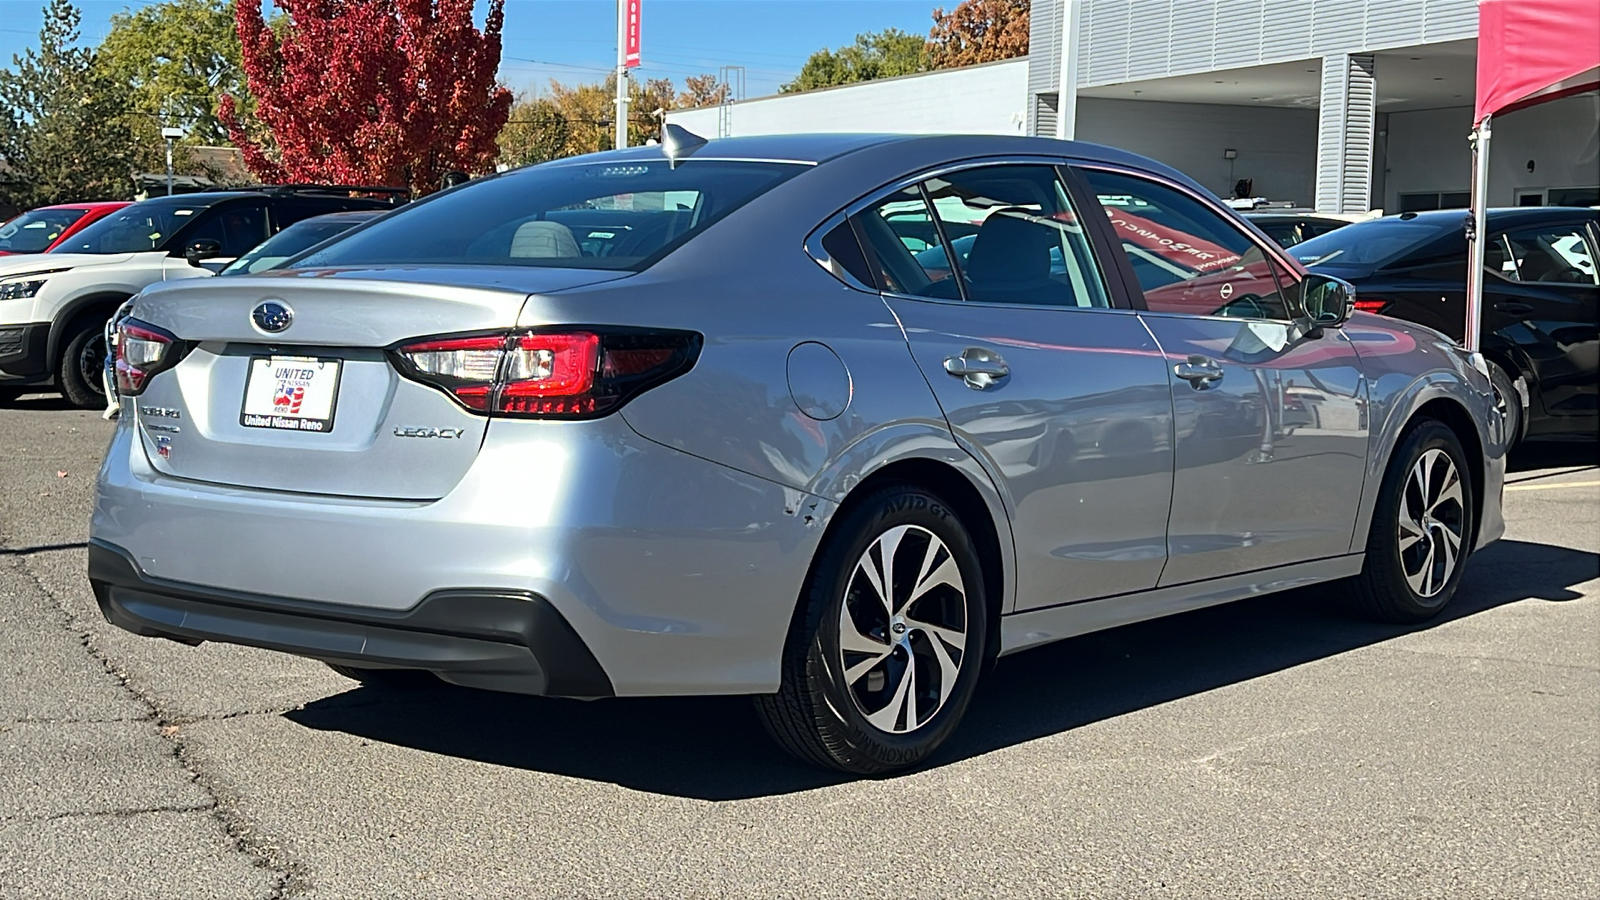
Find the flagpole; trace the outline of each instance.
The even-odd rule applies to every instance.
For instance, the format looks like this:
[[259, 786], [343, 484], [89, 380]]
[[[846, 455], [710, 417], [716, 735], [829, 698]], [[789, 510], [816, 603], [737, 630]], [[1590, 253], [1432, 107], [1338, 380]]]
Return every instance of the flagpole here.
[[1473, 148], [1473, 173], [1471, 203], [1471, 226], [1464, 332], [1462, 346], [1470, 352], [1478, 352], [1480, 348], [1481, 313], [1484, 286], [1483, 279], [1488, 239], [1487, 214], [1488, 163], [1490, 146], [1492, 114], [1485, 116], [1471, 137]]
[[628, 147], [628, 74], [627, 57], [628, 35], [628, 0], [617, 0], [617, 54], [615, 112], [615, 149], [622, 149]]

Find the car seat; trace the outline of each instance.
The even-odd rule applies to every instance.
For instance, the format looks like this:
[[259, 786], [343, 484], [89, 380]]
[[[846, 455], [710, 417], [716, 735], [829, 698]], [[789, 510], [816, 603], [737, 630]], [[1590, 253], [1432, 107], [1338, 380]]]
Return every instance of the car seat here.
[[1001, 209], [988, 216], [978, 230], [966, 263], [968, 294], [971, 299], [981, 301], [1057, 305], [1074, 305], [1068, 286], [1051, 278], [1051, 249], [1060, 246], [1059, 234], [1051, 224], [1020, 209]]
[[571, 230], [563, 224], [546, 220], [528, 221], [519, 226], [513, 235], [508, 255], [512, 258], [577, 258], [582, 256], [581, 250]]

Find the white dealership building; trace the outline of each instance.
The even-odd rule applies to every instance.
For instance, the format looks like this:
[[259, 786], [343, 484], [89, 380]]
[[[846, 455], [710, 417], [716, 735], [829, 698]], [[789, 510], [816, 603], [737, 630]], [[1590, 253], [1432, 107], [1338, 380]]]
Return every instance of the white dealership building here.
[[[1020, 59], [672, 113], [668, 120], [710, 137], [816, 131], [1033, 134], [1073, 137], [1139, 152], [1177, 167], [1225, 198], [1246, 178], [1252, 194], [1332, 212], [1403, 211], [1467, 205], [1470, 178], [1469, 133], [1475, 80], [1477, 11], [1472, 0], [1032, 0], [1031, 54]], [[1600, 204], [1600, 95], [1592, 92], [1497, 117], [1489, 196], [1491, 205]]]

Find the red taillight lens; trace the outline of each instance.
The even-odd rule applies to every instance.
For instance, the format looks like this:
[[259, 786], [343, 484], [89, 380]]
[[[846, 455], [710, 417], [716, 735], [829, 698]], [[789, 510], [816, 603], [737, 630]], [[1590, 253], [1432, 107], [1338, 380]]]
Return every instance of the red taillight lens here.
[[1383, 299], [1359, 298], [1354, 301], [1354, 308], [1358, 311], [1377, 314], [1382, 313], [1384, 309], [1388, 307], [1390, 302]]
[[177, 363], [176, 338], [170, 334], [135, 320], [125, 319], [118, 325], [115, 370], [118, 394], [126, 396], [137, 396], [144, 390], [152, 375]]
[[587, 418], [605, 414], [638, 393], [685, 372], [693, 365], [700, 345], [700, 335], [689, 332], [645, 331], [630, 329], [588, 329], [437, 338], [399, 346], [392, 351], [400, 371], [415, 380], [448, 391], [470, 410], [502, 415], [540, 418]]

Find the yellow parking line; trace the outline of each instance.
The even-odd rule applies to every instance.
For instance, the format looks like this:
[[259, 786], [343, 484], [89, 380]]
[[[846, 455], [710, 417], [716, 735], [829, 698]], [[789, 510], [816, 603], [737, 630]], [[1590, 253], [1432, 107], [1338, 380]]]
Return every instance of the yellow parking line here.
[[1505, 491], [1522, 491], [1543, 490], [1574, 487], [1589, 487], [1600, 486], [1600, 480], [1591, 480], [1591, 481], [1513, 485], [1505, 486]]

